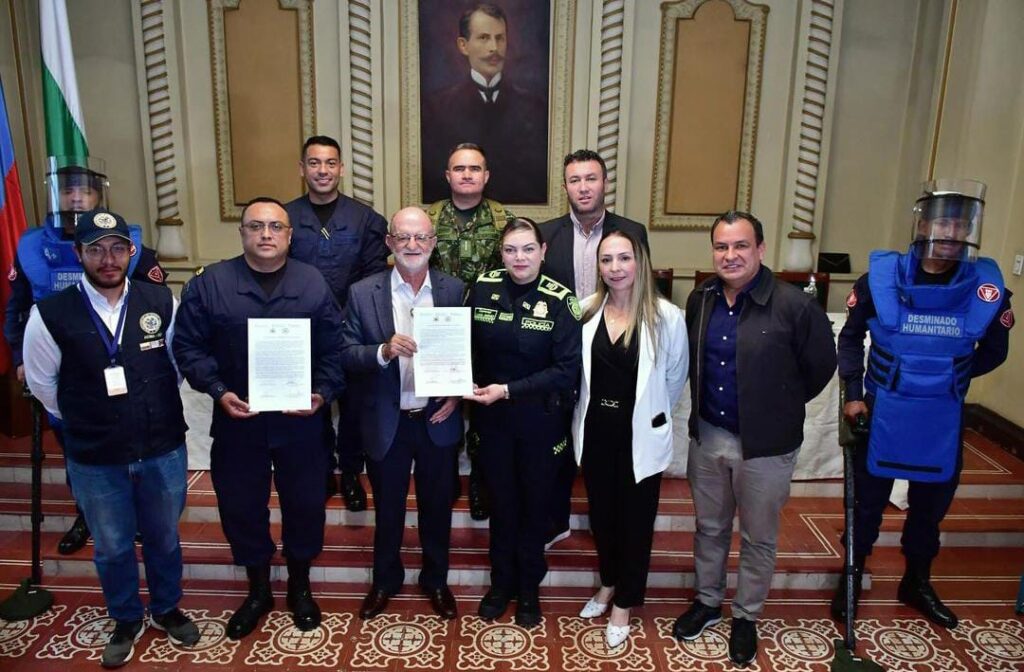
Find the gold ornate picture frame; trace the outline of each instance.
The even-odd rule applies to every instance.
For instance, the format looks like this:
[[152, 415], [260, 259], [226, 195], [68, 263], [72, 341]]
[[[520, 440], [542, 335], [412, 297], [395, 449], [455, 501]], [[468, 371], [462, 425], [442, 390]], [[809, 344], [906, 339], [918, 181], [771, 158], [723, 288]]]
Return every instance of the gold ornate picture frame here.
[[[679, 0], [661, 4], [661, 50], [655, 130], [653, 178], [651, 188], [650, 228], [665, 230], [692, 230], [709, 229], [717, 213], [707, 212], [680, 212], [668, 207], [670, 184], [670, 150], [674, 144], [673, 134], [685, 133], [689, 129], [673, 127], [673, 103], [684, 97], [676, 88], [678, 84], [676, 68], [680, 20], [693, 20], [699, 9], [709, 3], [725, 4], [732, 9], [735, 23], [749, 22], [745, 80], [743, 88], [742, 121], [737, 137], [729, 138], [730, 142], [738, 141], [738, 162], [735, 168], [735, 184], [726, 186], [735, 190], [735, 202], [731, 207], [748, 211], [751, 201], [766, 28], [769, 7], [741, 0]], [[692, 97], [686, 97], [687, 104], [700, 105], [700, 91], [694, 91]]]
[[[518, 215], [544, 220], [563, 215], [568, 206], [562, 184], [562, 159], [569, 150], [572, 94], [572, 54], [576, 8], [576, 0], [551, 0], [548, 103], [547, 202], [542, 204], [529, 204], [505, 203]], [[400, 68], [401, 88], [400, 92], [402, 164], [401, 196], [402, 204], [424, 204], [422, 171], [423, 144], [420, 132], [421, 116], [421, 97], [419, 0], [401, 0], [400, 36], [402, 34]]]

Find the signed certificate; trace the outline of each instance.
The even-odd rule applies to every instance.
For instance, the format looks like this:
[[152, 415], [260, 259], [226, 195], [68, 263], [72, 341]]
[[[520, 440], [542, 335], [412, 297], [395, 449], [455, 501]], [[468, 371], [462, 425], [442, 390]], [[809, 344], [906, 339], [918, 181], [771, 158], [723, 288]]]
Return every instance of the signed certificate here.
[[463, 396], [472, 393], [471, 335], [471, 309], [467, 307], [451, 307], [445, 308], [426, 307], [414, 309], [412, 336], [417, 345], [417, 351], [412, 360], [414, 368], [415, 391], [416, 397], [434, 397]]
[[248, 323], [248, 360], [249, 404], [251, 410], [256, 412], [294, 410], [307, 410], [311, 408], [311, 335], [309, 319], [249, 318]]

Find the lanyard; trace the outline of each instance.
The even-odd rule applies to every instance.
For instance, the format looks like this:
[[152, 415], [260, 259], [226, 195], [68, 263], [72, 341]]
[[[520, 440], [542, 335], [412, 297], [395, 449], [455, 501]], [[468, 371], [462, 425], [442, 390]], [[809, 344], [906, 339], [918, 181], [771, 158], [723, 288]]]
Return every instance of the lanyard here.
[[112, 338], [109, 335], [109, 329], [100, 319], [87, 294], [82, 280], [79, 284], [80, 293], [90, 316], [102, 340], [111, 364], [116, 364], [116, 355], [120, 347], [119, 343], [126, 315], [127, 307], [128, 290], [126, 289], [116, 328]]

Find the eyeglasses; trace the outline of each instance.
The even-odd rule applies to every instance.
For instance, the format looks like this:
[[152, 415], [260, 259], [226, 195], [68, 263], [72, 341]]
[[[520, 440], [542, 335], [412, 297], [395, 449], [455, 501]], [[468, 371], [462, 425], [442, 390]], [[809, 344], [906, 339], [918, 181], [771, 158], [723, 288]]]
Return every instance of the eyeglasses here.
[[100, 245], [89, 245], [83, 248], [83, 256], [91, 260], [102, 260], [108, 253], [115, 258], [127, 256], [130, 251], [130, 245], [122, 243], [115, 243], [108, 248]]
[[416, 234], [412, 235], [408, 234], [388, 234], [395, 242], [397, 245], [402, 246], [409, 244], [413, 239], [418, 243], [423, 244], [436, 239], [436, 234]]
[[287, 224], [277, 221], [266, 222], [256, 221], [251, 221], [240, 224], [242, 229], [251, 233], [257, 234], [269, 228], [269, 230], [276, 234], [281, 233], [291, 227]]

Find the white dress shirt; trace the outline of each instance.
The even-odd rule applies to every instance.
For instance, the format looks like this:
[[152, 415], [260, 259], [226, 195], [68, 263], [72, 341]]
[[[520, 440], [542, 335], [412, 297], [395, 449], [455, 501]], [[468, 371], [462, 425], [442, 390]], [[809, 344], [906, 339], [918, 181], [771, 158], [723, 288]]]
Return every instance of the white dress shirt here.
[[607, 211], [603, 212], [601, 216], [592, 228], [589, 235], [584, 232], [581, 224], [575, 213], [570, 209], [570, 218], [573, 224], [574, 251], [573, 256], [575, 287], [575, 294], [581, 301], [596, 292], [596, 283], [598, 271], [597, 258], [599, 245], [602, 237], [603, 225]]
[[[396, 268], [391, 273], [390, 281], [393, 317], [396, 333], [411, 337], [413, 332], [413, 313], [415, 308], [433, 307], [432, 289], [429, 271], [418, 293], [414, 292], [411, 285], [404, 280]], [[425, 407], [429, 400], [425, 397], [416, 397], [415, 391], [414, 368], [410, 357], [399, 356], [399, 368], [401, 385], [400, 406], [401, 410], [413, 410]], [[380, 345], [377, 352], [378, 364], [384, 368], [388, 364], [383, 355], [384, 344]]]
[[[492, 88], [496, 86], [501, 82], [502, 76], [501, 72], [498, 73], [488, 82], [484, 76], [476, 70], [471, 68], [470, 74], [471, 78], [479, 87]], [[479, 94], [485, 103], [489, 102], [492, 103], [496, 102], [500, 89], [494, 91], [489, 101], [484, 91], [479, 91]]]

